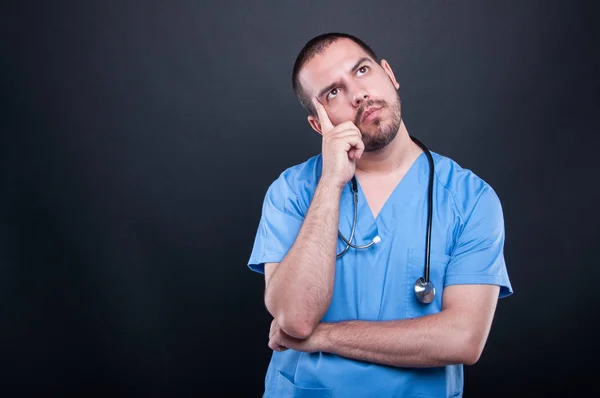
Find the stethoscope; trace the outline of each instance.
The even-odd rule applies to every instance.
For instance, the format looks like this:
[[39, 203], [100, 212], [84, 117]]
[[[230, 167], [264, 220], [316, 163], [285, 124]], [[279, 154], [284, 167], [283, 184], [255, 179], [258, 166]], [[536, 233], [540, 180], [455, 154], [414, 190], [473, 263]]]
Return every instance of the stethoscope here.
[[[430, 279], [430, 247], [432, 223], [432, 204], [434, 169], [434, 163], [430, 152], [424, 144], [411, 135], [410, 137], [425, 153], [429, 162], [428, 205], [427, 227], [426, 234], [425, 264], [424, 276], [417, 279], [414, 286], [414, 291], [417, 298], [421, 303], [428, 304], [432, 302], [435, 296], [436, 291], [434, 286]], [[342, 233], [338, 229], [339, 237], [347, 244], [342, 252], [337, 254], [336, 258], [342, 257], [351, 247], [355, 249], [365, 249], [380, 242], [381, 238], [377, 236], [368, 244], [360, 246], [352, 243], [354, 236], [357, 221], [358, 191], [356, 178], [354, 175], [351, 180], [354, 203], [354, 211], [353, 222], [349, 239], [346, 239]]]

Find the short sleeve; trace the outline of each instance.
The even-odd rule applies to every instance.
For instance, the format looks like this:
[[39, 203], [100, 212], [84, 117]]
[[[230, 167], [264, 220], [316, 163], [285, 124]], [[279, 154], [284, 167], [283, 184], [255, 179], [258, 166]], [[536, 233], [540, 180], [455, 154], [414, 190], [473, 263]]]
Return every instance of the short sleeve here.
[[270, 262], [281, 262], [294, 243], [304, 219], [305, 212], [298, 196], [283, 173], [278, 179], [273, 182], [267, 191], [263, 202], [262, 211], [253, 246], [248, 263], [248, 267], [255, 272], [264, 273], [264, 264]]
[[492, 187], [486, 186], [469, 217], [462, 231], [459, 235], [446, 272], [445, 286], [459, 284], [494, 284], [500, 286], [500, 298], [511, 295], [513, 291], [508, 275], [504, 255], [505, 233], [503, 211], [499, 198]]

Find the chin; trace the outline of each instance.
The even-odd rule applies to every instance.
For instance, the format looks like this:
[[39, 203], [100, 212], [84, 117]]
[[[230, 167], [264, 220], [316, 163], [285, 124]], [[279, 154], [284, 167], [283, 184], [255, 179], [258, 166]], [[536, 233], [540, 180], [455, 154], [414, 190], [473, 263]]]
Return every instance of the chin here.
[[381, 134], [383, 130], [385, 130], [387, 126], [385, 122], [379, 118], [377, 118], [365, 124], [363, 122], [359, 127], [361, 131], [362, 132], [366, 132], [364, 133], [374, 135]]
[[392, 123], [385, 123], [381, 122], [377, 123], [378, 119], [372, 121], [363, 133], [363, 139], [365, 146], [365, 152], [374, 152], [384, 148], [393, 141], [397, 134], [399, 128]]

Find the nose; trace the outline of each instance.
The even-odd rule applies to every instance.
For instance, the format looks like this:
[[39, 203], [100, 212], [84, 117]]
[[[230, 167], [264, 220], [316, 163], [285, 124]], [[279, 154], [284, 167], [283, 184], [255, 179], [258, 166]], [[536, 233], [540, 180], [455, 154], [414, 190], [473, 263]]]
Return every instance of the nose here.
[[370, 97], [368, 93], [365, 89], [361, 88], [357, 88], [355, 92], [354, 93], [352, 101], [354, 107], [359, 107], [362, 103], [370, 98]]

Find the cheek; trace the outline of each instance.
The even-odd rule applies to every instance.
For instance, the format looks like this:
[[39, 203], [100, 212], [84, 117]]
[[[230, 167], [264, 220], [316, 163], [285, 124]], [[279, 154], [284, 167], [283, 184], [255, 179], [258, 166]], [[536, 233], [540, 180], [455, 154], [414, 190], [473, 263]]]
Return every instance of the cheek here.
[[378, 76], [377, 81], [376, 90], [379, 97], [384, 99], [388, 101], [394, 101], [395, 99], [397, 90], [390, 78], [385, 74], [382, 76]]
[[395, 87], [391, 81], [388, 81], [385, 88], [381, 91], [386, 100], [391, 103], [391, 102], [395, 101], [397, 93], [397, 91]]
[[335, 106], [330, 107], [331, 116], [331, 120], [334, 125], [337, 125], [347, 121], [353, 121], [356, 115], [356, 111], [350, 104], [344, 105], [340, 105], [336, 104]]

